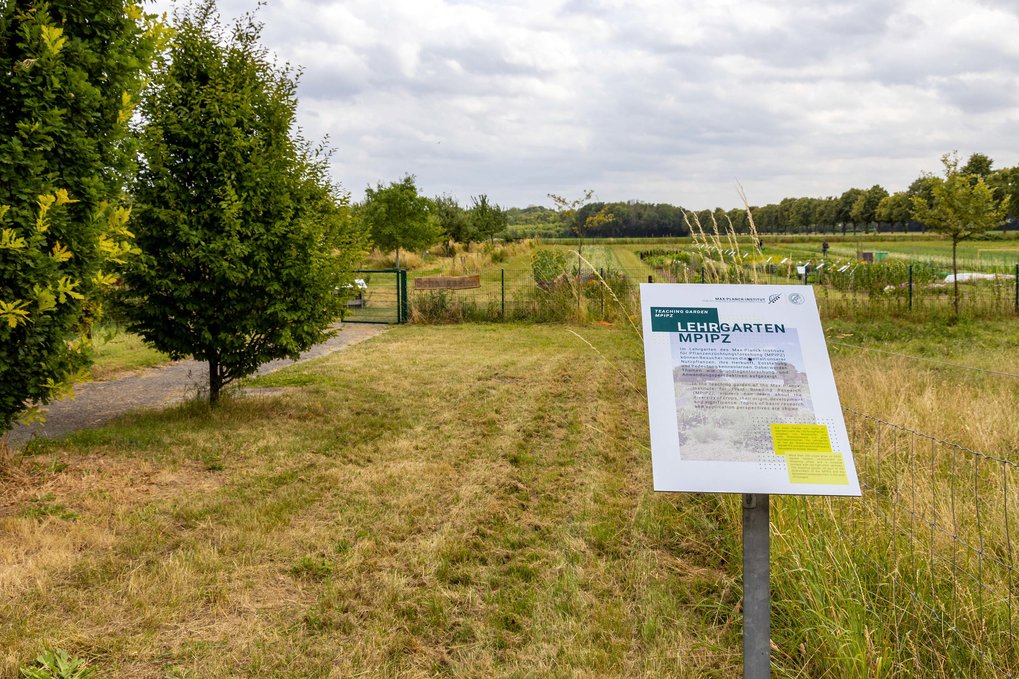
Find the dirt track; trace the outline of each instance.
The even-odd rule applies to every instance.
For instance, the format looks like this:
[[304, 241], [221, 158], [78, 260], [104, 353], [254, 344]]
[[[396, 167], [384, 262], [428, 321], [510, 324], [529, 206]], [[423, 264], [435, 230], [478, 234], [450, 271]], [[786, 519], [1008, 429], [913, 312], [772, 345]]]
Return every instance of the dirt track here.
[[[12, 447], [18, 448], [34, 436], [56, 437], [81, 429], [100, 425], [118, 416], [143, 408], [158, 408], [194, 395], [202, 389], [207, 389], [208, 379], [207, 364], [191, 360], [183, 360], [125, 377], [107, 381], [85, 383], [75, 387], [73, 399], [64, 399], [51, 403], [46, 409], [46, 419], [44, 423], [17, 426], [9, 433], [8, 442]], [[279, 360], [268, 363], [260, 367], [256, 374], [266, 374], [295, 363], [327, 355], [375, 336], [387, 329], [385, 325], [344, 324], [337, 335], [303, 353], [297, 361]]]

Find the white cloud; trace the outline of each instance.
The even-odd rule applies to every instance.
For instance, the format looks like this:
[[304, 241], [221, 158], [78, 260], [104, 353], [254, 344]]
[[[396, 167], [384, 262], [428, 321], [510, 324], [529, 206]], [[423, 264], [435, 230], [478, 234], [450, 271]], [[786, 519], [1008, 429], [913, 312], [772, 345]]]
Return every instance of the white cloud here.
[[[614, 0], [569, 2], [453, 0], [272, 0], [259, 13], [266, 26], [262, 41], [283, 59], [303, 67], [299, 121], [310, 139], [328, 135], [337, 150], [333, 167], [336, 178], [359, 198], [365, 186], [413, 172], [428, 194], [453, 193], [462, 199], [483, 192], [506, 206], [546, 202], [547, 192], [575, 194], [592, 187], [601, 199], [668, 201], [695, 208], [737, 205], [734, 180], [741, 179], [754, 203], [774, 202], [788, 195], [835, 195], [850, 187], [880, 183], [890, 190], [902, 189], [923, 169], [936, 169], [939, 155], [951, 149], [986, 152], [1002, 166], [1019, 163], [1017, 91], [1019, 15], [1011, 3], [994, 0], [878, 0], [818, 2]], [[220, 0], [224, 18], [253, 9], [254, 0]]]

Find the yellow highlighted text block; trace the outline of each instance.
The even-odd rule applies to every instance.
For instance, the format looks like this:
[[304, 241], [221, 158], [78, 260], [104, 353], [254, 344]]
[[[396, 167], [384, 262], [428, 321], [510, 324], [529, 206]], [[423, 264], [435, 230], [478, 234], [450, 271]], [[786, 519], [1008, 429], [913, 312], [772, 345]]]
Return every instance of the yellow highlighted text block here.
[[804, 452], [788, 451], [785, 456], [790, 484], [801, 484], [848, 485], [848, 477], [842, 453], [820, 452]]
[[791, 451], [803, 451], [832, 453], [832, 449], [827, 425], [799, 424], [770, 424], [775, 455], [784, 455]]

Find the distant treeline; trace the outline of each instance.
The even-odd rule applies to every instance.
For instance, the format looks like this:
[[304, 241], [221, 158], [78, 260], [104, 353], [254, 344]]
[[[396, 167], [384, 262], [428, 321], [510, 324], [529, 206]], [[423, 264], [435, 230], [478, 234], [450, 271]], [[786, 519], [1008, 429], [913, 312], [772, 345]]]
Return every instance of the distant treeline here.
[[523, 209], [512, 208], [507, 211], [508, 223], [512, 230], [525, 230], [529, 227], [539, 227], [524, 235], [550, 235], [567, 237], [575, 234], [575, 223], [585, 224], [602, 209], [607, 207], [612, 219], [606, 223], [586, 230], [583, 235], [587, 237], [652, 237], [689, 235], [689, 229], [685, 226], [683, 208], [663, 203], [655, 204], [631, 201], [607, 203], [599, 202], [589, 203], [579, 208], [571, 220], [561, 220], [557, 212], [548, 208], [534, 206]]
[[[510, 234], [515, 236], [584, 237], [678, 237], [690, 235], [690, 226], [699, 224], [708, 234], [717, 226], [720, 234], [733, 229], [738, 235], [752, 232], [747, 212], [744, 208], [688, 211], [681, 207], [663, 203], [654, 204], [637, 201], [588, 203], [567, 216], [547, 207], [510, 208], [506, 212]], [[926, 226], [911, 219], [913, 197], [920, 197], [930, 203], [933, 175], [922, 174], [906, 190], [891, 193], [878, 184], [868, 188], [850, 188], [839, 196], [786, 198], [778, 203], [750, 207], [758, 234], [794, 234], [811, 233], [830, 234], [926, 232]], [[992, 188], [997, 200], [1010, 199], [1008, 218], [1001, 230], [1019, 230], [1019, 166], [994, 170], [991, 158], [977, 152], [958, 171], [981, 178]], [[606, 208], [612, 219], [590, 219]]]

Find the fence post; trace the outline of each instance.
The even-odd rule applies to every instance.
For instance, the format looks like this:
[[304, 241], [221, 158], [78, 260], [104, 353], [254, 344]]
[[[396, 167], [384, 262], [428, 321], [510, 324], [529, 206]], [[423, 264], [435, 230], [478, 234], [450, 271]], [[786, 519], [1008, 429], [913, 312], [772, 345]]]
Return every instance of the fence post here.
[[501, 316], [502, 320], [505, 320], [505, 270], [501, 268], [500, 272], [501, 292]]
[[397, 324], [403, 324], [403, 292], [401, 282], [401, 273], [399, 269], [394, 269], [395, 275], [396, 299], [396, 320]]
[[911, 263], [908, 268], [908, 296], [909, 302], [908, 307], [911, 312], [913, 308], [913, 266]]
[[409, 304], [407, 294], [407, 270], [399, 270], [398, 275], [399, 296], [398, 322], [402, 324], [407, 323], [408, 319]]

